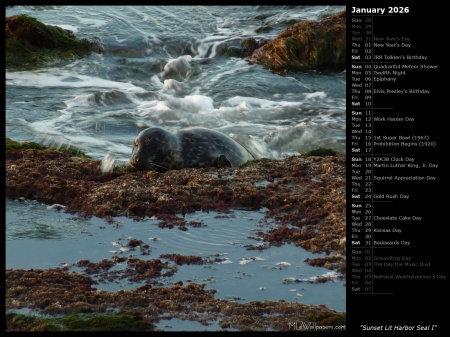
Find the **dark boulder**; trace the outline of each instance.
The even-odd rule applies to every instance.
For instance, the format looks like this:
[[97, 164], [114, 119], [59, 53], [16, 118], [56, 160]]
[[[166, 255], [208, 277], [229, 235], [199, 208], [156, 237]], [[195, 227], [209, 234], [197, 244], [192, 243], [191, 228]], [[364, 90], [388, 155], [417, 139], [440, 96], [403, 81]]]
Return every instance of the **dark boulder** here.
[[71, 31], [62, 29], [61, 27], [46, 25], [34, 18], [24, 14], [8, 17], [5, 20], [6, 52], [6, 68], [9, 70], [23, 70], [39, 68], [52, 61], [59, 60], [64, 60], [83, 57], [94, 52], [101, 53], [103, 50], [98, 41], [91, 42], [86, 39], [77, 39]]
[[254, 38], [246, 38], [241, 42], [241, 46], [244, 54], [246, 56], [251, 56], [252, 54], [255, 50], [260, 48], [270, 41], [270, 40], [262, 38], [258, 40]]

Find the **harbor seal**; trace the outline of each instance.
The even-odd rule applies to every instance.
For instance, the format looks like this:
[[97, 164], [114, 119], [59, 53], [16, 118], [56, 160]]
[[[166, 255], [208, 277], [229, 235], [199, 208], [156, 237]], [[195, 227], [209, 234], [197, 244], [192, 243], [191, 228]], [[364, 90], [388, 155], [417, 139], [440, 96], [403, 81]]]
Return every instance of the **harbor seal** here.
[[161, 172], [185, 168], [220, 167], [231, 167], [240, 165], [250, 160], [255, 159], [253, 155], [241, 145], [231, 138], [217, 131], [205, 128], [196, 127], [180, 129], [173, 132], [157, 127], [151, 127], [142, 131], [135, 139], [130, 160], [131, 165], [140, 170], [149, 170]]

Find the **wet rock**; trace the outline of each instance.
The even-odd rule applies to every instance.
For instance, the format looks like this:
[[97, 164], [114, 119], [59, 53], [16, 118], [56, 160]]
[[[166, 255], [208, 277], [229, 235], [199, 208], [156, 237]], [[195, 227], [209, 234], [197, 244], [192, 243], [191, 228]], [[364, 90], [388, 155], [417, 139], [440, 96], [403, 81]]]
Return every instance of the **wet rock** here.
[[[345, 69], [346, 53], [346, 10], [339, 14], [323, 19], [320, 21], [305, 21], [297, 23], [286, 29], [280, 32], [276, 38], [255, 50], [249, 59], [250, 63], [259, 64], [275, 72], [283, 74], [287, 72], [311, 70], [326, 70], [331, 69], [341, 71]], [[250, 45], [251, 39], [246, 43]], [[247, 50], [252, 50], [249, 46]]]
[[258, 40], [254, 38], [245, 38], [241, 43], [242, 50], [245, 57], [250, 56], [251, 56], [256, 49], [260, 48], [270, 41], [270, 40], [262, 38]]
[[34, 18], [24, 14], [8, 17], [5, 21], [6, 47], [6, 68], [9, 70], [22, 70], [35, 69], [55, 60], [64, 60], [86, 56], [94, 52], [101, 53], [103, 49], [98, 41], [89, 41], [86, 39], [77, 39], [72, 32], [56, 26], [46, 25]]

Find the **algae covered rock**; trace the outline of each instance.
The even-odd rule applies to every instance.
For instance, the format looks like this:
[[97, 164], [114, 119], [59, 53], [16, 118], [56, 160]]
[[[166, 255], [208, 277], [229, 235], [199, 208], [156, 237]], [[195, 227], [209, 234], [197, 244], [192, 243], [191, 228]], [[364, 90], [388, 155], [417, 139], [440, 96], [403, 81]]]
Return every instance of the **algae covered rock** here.
[[260, 64], [273, 71], [279, 73], [285, 73], [291, 71], [320, 70], [344, 70], [346, 58], [346, 12], [344, 11], [339, 14], [326, 18], [320, 21], [304, 21], [293, 25], [280, 32], [276, 38], [254, 51], [249, 60], [252, 64]]
[[77, 39], [72, 32], [56, 26], [46, 25], [34, 18], [24, 14], [8, 17], [5, 20], [6, 70], [26, 70], [39, 68], [53, 61], [70, 59], [84, 57], [94, 52], [101, 53], [103, 50], [98, 41], [90, 41], [86, 39]]

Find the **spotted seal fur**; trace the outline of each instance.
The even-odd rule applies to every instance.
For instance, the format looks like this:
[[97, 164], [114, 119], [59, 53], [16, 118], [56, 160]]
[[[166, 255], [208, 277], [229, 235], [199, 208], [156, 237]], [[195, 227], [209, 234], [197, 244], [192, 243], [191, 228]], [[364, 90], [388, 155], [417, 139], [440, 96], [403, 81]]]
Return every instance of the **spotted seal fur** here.
[[185, 168], [220, 167], [231, 167], [238, 166], [250, 160], [256, 159], [252, 154], [236, 141], [220, 132], [205, 128], [197, 127], [180, 129], [173, 132], [157, 127], [151, 127], [142, 131], [135, 139], [130, 160], [131, 165], [141, 170], [149, 170], [161, 172]]

